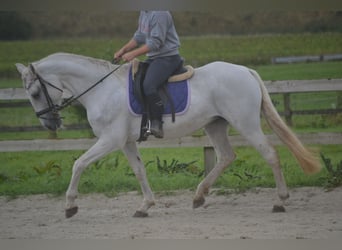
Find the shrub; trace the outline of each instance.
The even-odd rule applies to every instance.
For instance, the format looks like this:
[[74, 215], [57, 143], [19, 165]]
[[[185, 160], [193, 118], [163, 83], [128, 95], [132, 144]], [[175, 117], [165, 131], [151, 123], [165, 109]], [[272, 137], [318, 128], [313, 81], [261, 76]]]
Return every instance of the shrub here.
[[338, 163], [337, 164], [335, 168], [331, 162], [331, 159], [327, 158], [322, 154], [321, 153], [321, 157], [326, 168], [328, 172], [327, 178], [326, 176], [324, 179], [326, 188], [334, 188], [342, 185], [342, 160]]

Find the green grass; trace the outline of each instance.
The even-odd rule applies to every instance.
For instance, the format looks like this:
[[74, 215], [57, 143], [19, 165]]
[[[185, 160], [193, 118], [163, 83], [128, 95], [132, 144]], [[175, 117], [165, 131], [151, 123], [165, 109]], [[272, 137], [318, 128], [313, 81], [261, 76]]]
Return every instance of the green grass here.
[[[14, 197], [18, 195], [49, 193], [50, 194], [61, 194], [66, 191], [71, 174], [73, 161], [84, 151], [53, 151], [45, 152], [0, 153], [2, 164], [0, 171], [0, 194]], [[203, 177], [199, 174], [203, 171], [203, 153], [201, 148], [195, 148], [181, 149], [174, 148], [170, 149], [141, 149], [142, 156], [145, 163], [150, 184], [154, 192], [182, 189], [189, 189], [194, 190]], [[121, 152], [115, 152], [105, 157], [85, 170], [82, 176], [79, 188], [81, 193], [100, 192], [112, 196], [120, 192], [140, 190], [139, 184], [128, 164], [127, 160]], [[271, 170], [262, 158], [253, 148], [247, 147], [236, 147], [237, 158], [230, 168], [226, 170], [216, 183], [214, 187], [225, 189], [234, 189], [239, 191], [255, 187], [274, 187], [274, 181]], [[286, 181], [290, 187], [305, 186], [324, 186], [328, 174], [324, 168], [322, 172], [313, 176], [306, 176], [298, 166], [294, 159], [285, 147], [279, 145], [278, 149]], [[195, 161], [190, 170], [169, 174], [159, 171], [156, 162], [156, 156], [170, 164], [173, 159], [178, 160], [180, 164]], [[326, 157], [333, 159], [333, 165], [340, 159], [341, 145], [319, 147]]]
[[324, 33], [320, 34], [296, 34], [241, 36], [212, 37], [190, 38], [182, 40], [183, 44], [181, 52], [183, 52], [185, 59], [189, 58], [196, 65], [200, 65], [212, 61], [221, 60], [244, 65], [261, 65], [270, 64], [272, 57], [300, 55], [316, 55], [334, 53], [340, 53], [341, 49], [341, 34], [337, 33]]
[[299, 80], [322, 79], [335, 79], [342, 78], [342, 62], [337, 62], [311, 63], [282, 64], [276, 65], [261, 65], [252, 67], [259, 73], [263, 80]]
[[111, 60], [114, 52], [114, 48], [117, 48], [124, 43], [124, 40], [120, 40], [118, 39], [113, 41], [108, 39], [70, 39], [60, 40], [44, 40], [22, 41], [0, 42], [0, 64], [0, 76], [5, 77], [13, 77], [17, 75], [14, 64], [19, 62], [25, 64], [27, 64], [36, 61], [53, 53], [60, 52], [67, 52]]
[[[48, 193], [57, 194], [65, 192], [71, 175], [71, 168], [74, 160], [80, 156], [83, 151], [72, 151], [58, 152], [54, 151], [52, 152], [33, 152], [11, 153], [0, 153], [2, 164], [0, 172], [0, 195], [6, 195], [13, 196], [21, 194], [29, 194]], [[109, 195], [119, 192], [134, 190], [139, 190], [139, 184], [128, 164], [127, 160], [121, 152], [115, 152], [102, 159], [96, 163], [91, 165], [83, 174], [80, 185], [80, 191], [84, 193], [93, 192], [103, 192]], [[195, 176], [184, 175], [182, 178], [180, 174], [170, 175], [164, 175], [157, 170], [155, 154], [164, 154], [160, 151], [151, 149], [153, 150], [142, 150], [142, 154], [146, 163], [150, 162], [147, 167], [152, 188], [156, 190], [174, 190], [180, 187], [187, 188], [191, 188], [191, 183], [196, 184], [199, 178]], [[193, 157], [197, 159], [202, 154], [197, 154], [202, 150], [198, 149], [189, 149], [187, 154], [182, 150], [171, 150], [174, 154], [169, 154], [170, 158], [175, 156], [188, 158]], [[51, 161], [58, 167], [54, 168], [48, 168], [48, 166]], [[36, 169], [43, 170], [38, 173]], [[164, 155], [160, 158], [166, 159]]]
[[[213, 61], [221, 60], [234, 63], [241, 64], [252, 67], [260, 73], [264, 80], [274, 80], [305, 79], [334, 78], [341, 78], [342, 73], [341, 66], [342, 62], [299, 64], [275, 65], [270, 65], [272, 57], [300, 55], [315, 55], [337, 53], [341, 53], [342, 49], [341, 40], [342, 42], [342, 33], [322, 33], [310, 34], [301, 34], [265, 35], [241, 36], [216, 36], [194, 37], [181, 37], [182, 46], [180, 50], [181, 54], [185, 59], [186, 63], [197, 67]], [[18, 62], [25, 64], [36, 61], [50, 54], [57, 52], [69, 52], [103, 59], [107, 60], [111, 60], [114, 52], [124, 44], [125, 39], [56, 39], [54, 40], [45, 40], [0, 42], [0, 88], [17, 87], [22, 87], [19, 75], [16, 71], [14, 64]]]
[[[187, 63], [197, 67], [213, 61], [221, 60], [225, 61], [249, 66], [270, 64], [272, 57], [300, 55], [315, 55], [337, 53], [341, 53], [342, 45], [341, 46], [342, 33], [320, 33], [308, 34], [257, 35], [247, 36], [216, 36], [194, 37], [181, 37], [182, 44], [180, 49], [181, 55], [185, 58]], [[112, 59], [114, 51], [120, 48], [126, 41], [125, 39], [59, 39], [54, 40], [17, 41], [7, 42], [0, 42], [0, 77], [13, 77], [17, 76], [14, 64], [18, 62], [26, 64], [40, 59], [50, 54], [61, 51], [85, 55], [108, 60]]]

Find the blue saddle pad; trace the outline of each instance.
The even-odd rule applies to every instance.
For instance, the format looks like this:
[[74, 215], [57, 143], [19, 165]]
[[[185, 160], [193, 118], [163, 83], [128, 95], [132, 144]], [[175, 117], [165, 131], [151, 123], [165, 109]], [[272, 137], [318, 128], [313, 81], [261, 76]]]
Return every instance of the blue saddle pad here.
[[[184, 114], [186, 112], [190, 102], [190, 91], [188, 79], [183, 81], [181, 81], [167, 84], [167, 89], [169, 94], [172, 99], [174, 104], [175, 114], [178, 115]], [[142, 105], [139, 102], [135, 97], [133, 91], [133, 83], [131, 69], [130, 70], [127, 78], [128, 80], [128, 105], [131, 112], [135, 115], [142, 115], [143, 111]], [[171, 114], [171, 106], [169, 102], [164, 105], [164, 114], [168, 115]]]

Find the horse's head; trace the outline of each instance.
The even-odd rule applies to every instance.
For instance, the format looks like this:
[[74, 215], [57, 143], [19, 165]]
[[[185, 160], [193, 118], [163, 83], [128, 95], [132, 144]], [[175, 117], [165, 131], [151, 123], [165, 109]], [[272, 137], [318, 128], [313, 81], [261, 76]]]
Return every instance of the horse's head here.
[[16, 66], [21, 76], [23, 82], [23, 86], [35, 111], [37, 116], [40, 120], [41, 124], [48, 129], [54, 131], [61, 126], [61, 119], [58, 111], [58, 107], [62, 101], [62, 92], [61, 85], [58, 79], [54, 76], [47, 76], [46, 79], [36, 72], [35, 68], [31, 65], [28, 67], [18, 63]]

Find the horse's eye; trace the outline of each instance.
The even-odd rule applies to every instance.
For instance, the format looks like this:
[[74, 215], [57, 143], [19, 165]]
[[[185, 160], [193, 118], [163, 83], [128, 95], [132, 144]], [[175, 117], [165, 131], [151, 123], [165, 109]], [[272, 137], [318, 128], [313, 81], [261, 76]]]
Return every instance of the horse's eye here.
[[31, 83], [27, 89], [28, 93], [30, 94], [32, 98], [36, 99], [39, 98], [41, 90], [39, 86], [40, 85], [34, 84], [34, 81], [32, 84]]
[[32, 98], [37, 99], [40, 97], [40, 91], [35, 91], [37, 92], [31, 93]]

